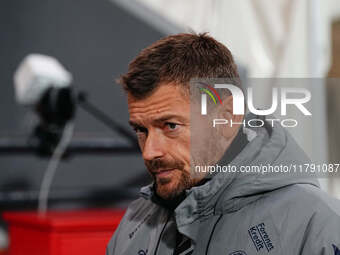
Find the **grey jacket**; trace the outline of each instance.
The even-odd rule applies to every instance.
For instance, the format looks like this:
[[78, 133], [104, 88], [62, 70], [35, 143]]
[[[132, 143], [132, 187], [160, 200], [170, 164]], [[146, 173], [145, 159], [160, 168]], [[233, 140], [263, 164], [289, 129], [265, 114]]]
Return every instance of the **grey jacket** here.
[[[332, 198], [320, 189], [316, 178], [297, 176], [292, 174], [226, 173], [218, 173], [209, 182], [186, 191], [187, 195], [184, 201], [172, 212], [153, 202], [152, 185], [142, 188], [141, 197], [131, 204], [114, 235], [107, 246], [107, 255], [158, 255], [173, 254], [176, 229], [181, 233], [192, 239], [195, 246], [193, 254], [230, 255], [273, 254], [299, 254], [306, 255], [317, 254], [340, 255], [340, 204], [339, 200]], [[290, 135], [282, 128], [278, 126], [273, 128], [256, 128], [252, 130], [247, 130], [250, 141], [238, 156], [230, 163], [235, 166], [269, 164], [276, 165], [303, 164], [310, 161], [298, 146]]]

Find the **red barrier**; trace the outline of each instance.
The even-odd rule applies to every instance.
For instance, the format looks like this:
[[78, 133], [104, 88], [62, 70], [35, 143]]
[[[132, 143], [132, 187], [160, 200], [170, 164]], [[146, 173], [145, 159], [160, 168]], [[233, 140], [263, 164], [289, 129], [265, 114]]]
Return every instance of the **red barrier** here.
[[79, 254], [84, 255], [105, 255], [106, 245], [117, 227], [124, 213], [124, 210], [84, 210], [80, 211], [55, 211], [49, 212], [43, 217], [36, 212], [7, 212], [3, 214], [4, 219], [9, 223], [9, 236], [10, 240], [9, 255], [75, 255]]

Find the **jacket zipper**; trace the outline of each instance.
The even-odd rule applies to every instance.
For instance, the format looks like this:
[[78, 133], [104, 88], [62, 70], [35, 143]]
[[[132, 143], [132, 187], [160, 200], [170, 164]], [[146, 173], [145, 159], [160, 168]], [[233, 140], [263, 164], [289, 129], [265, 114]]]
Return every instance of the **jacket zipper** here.
[[167, 218], [166, 222], [163, 227], [158, 240], [157, 243], [155, 250], [154, 255], [157, 255], [159, 245], [164, 231], [170, 219], [171, 215], [171, 214], [170, 212]]

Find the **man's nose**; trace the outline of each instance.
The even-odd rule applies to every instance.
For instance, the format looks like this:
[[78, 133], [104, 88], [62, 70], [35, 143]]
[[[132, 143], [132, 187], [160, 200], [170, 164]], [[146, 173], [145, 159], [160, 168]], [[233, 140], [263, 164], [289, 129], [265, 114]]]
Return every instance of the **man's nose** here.
[[148, 136], [145, 141], [142, 153], [144, 161], [145, 160], [153, 160], [157, 158], [160, 158], [164, 156], [164, 149], [162, 145], [161, 138], [156, 134], [152, 132], [149, 132]]

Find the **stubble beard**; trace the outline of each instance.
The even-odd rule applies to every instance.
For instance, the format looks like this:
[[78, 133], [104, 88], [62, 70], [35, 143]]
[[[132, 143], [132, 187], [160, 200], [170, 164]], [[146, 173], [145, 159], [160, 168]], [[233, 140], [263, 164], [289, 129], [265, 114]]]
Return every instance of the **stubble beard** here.
[[174, 200], [181, 196], [185, 191], [193, 186], [194, 186], [194, 181], [191, 177], [189, 172], [182, 170], [177, 169], [173, 171], [172, 176], [168, 178], [164, 178], [160, 179], [155, 176], [153, 176], [156, 194], [160, 197], [165, 200]]

